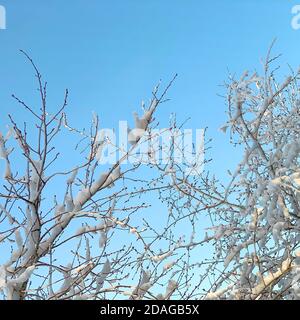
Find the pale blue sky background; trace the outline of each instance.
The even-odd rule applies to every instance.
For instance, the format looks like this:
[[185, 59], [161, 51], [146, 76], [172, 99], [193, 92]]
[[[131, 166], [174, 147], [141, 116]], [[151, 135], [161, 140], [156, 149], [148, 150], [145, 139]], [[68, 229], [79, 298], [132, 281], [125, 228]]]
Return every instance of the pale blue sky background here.
[[140, 108], [140, 100], [149, 98], [153, 86], [161, 79], [166, 83], [176, 72], [180, 75], [168, 95], [173, 100], [162, 107], [158, 115], [162, 125], [167, 125], [168, 117], [171, 112], [176, 112], [179, 122], [191, 117], [188, 127], [197, 128], [208, 127], [208, 136], [214, 138], [212, 154], [215, 158], [217, 171], [222, 173], [224, 164], [229, 167], [234, 153], [228, 152], [227, 137], [216, 131], [225, 120], [225, 105], [217, 93], [224, 93], [219, 86], [227, 76], [227, 68], [233, 72], [241, 73], [245, 68], [260, 68], [259, 59], [264, 56], [269, 45], [274, 37], [278, 38], [275, 52], [285, 54], [281, 60], [283, 66], [288, 62], [295, 67], [300, 64], [299, 53], [300, 30], [296, 31], [291, 28], [291, 8], [298, 1], [276, 0], [227, 0], [211, 1], [189, 0], [88, 0], [43, 1], [37, 0], [0, 0], [7, 10], [7, 30], [0, 30], [0, 111], [0, 127], [7, 123], [6, 114], [10, 112], [23, 119], [24, 115], [10, 96], [13, 91], [27, 101], [33, 101], [34, 84], [30, 67], [18, 50], [23, 49], [29, 52], [39, 66], [49, 84], [49, 100], [54, 107], [61, 101], [64, 88], [70, 88], [70, 112], [74, 124], [87, 126], [93, 110], [99, 112], [104, 127], [116, 127], [119, 120], [131, 119], [133, 111]]
[[[211, 170], [223, 179], [227, 168], [233, 169], [238, 159], [238, 152], [229, 146], [227, 136], [217, 130], [226, 121], [224, 101], [216, 95], [224, 93], [220, 85], [226, 79], [228, 70], [240, 74], [246, 69], [260, 69], [260, 58], [264, 57], [272, 40], [278, 38], [274, 53], [284, 53], [281, 62], [285, 71], [287, 63], [296, 68], [300, 63], [300, 32], [291, 28], [291, 9], [298, 1], [276, 0], [221, 0], [217, 1], [185, 0], [67, 0], [62, 1], [18, 0], [0, 0], [0, 5], [5, 5], [7, 12], [7, 29], [0, 32], [0, 131], [8, 122], [6, 113], [12, 113], [18, 121], [27, 120], [22, 109], [10, 98], [12, 92], [34, 106], [38, 99], [34, 94], [35, 86], [31, 68], [18, 51], [23, 48], [32, 56], [49, 84], [48, 98], [53, 111], [61, 103], [65, 87], [70, 89], [69, 114], [75, 126], [88, 126], [92, 111], [98, 111], [103, 127], [116, 127], [119, 120], [131, 120], [134, 109], [140, 111], [140, 100], [151, 98], [151, 90], [161, 78], [166, 85], [176, 72], [180, 75], [167, 96], [173, 100], [161, 106], [157, 115], [162, 127], [167, 126], [170, 113], [176, 112], [179, 123], [191, 116], [186, 128], [208, 128], [207, 136], [213, 138], [211, 155], [214, 160]], [[57, 143], [62, 145], [66, 142], [61, 140]], [[4, 169], [1, 161], [0, 172]]]

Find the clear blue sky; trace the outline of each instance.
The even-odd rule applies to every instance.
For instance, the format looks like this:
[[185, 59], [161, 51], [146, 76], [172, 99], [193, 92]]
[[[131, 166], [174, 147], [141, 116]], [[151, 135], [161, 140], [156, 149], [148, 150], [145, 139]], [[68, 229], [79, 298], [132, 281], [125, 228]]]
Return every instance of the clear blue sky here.
[[[215, 160], [211, 170], [224, 178], [225, 169], [232, 169], [238, 158], [238, 152], [229, 146], [227, 136], [217, 130], [226, 121], [224, 101], [216, 95], [224, 91], [219, 85], [227, 78], [227, 71], [241, 73], [246, 69], [260, 69], [260, 58], [264, 57], [271, 41], [277, 37], [275, 53], [284, 53], [280, 61], [284, 67], [287, 63], [296, 68], [300, 63], [299, 47], [300, 41], [300, 32], [291, 28], [291, 9], [298, 1], [276, 0], [145, 0], [59, 0], [44, 1], [36, 0], [0, 0], [0, 4], [7, 8], [7, 29], [0, 32], [0, 131], [8, 122], [6, 114], [11, 113], [20, 121], [27, 118], [10, 96], [14, 93], [34, 106], [38, 100], [34, 95], [35, 86], [31, 68], [17, 50], [24, 49], [33, 57], [49, 84], [48, 97], [52, 109], [62, 102], [64, 88], [70, 88], [69, 114], [75, 126], [88, 126], [92, 111], [98, 111], [103, 127], [116, 127], [119, 120], [131, 119], [133, 110], [139, 110], [141, 100], [151, 97], [151, 90], [160, 78], [166, 84], [176, 72], [180, 75], [168, 95], [172, 100], [160, 108], [158, 115], [162, 126], [167, 126], [170, 113], [176, 112], [179, 122], [191, 117], [186, 126], [193, 129], [208, 127], [208, 137], [213, 138], [211, 154]], [[1, 161], [0, 170], [4, 169]]]
[[168, 117], [171, 112], [176, 112], [179, 122], [191, 117], [188, 127], [195, 128], [208, 127], [208, 136], [214, 138], [212, 154], [215, 158], [217, 171], [222, 172], [224, 163], [229, 166], [233, 152], [228, 152], [227, 137], [216, 131], [225, 120], [225, 107], [223, 101], [216, 95], [223, 92], [219, 86], [227, 76], [227, 69], [239, 73], [246, 69], [260, 68], [259, 59], [264, 56], [269, 45], [274, 37], [278, 38], [275, 52], [283, 53], [282, 64], [290, 63], [293, 67], [300, 64], [299, 51], [300, 30], [296, 31], [291, 28], [291, 8], [298, 1], [274, 0], [228, 0], [210, 1], [188, 0], [108, 0], [68, 0], [64, 1], [12, 0], [0, 0], [7, 10], [7, 30], [0, 30], [0, 111], [0, 127], [7, 123], [6, 113], [10, 112], [23, 119], [24, 115], [10, 96], [13, 91], [28, 102], [35, 102], [33, 95], [35, 87], [30, 67], [17, 50], [23, 49], [29, 52], [39, 66], [43, 74], [49, 83], [49, 98], [52, 105], [56, 106], [61, 101], [64, 88], [70, 88], [70, 107], [69, 111], [75, 124], [87, 126], [93, 109], [98, 112], [105, 127], [117, 126], [118, 120], [132, 119], [132, 111], [139, 109], [141, 99], [149, 99], [152, 87], [161, 79], [166, 83], [176, 72], [180, 75], [168, 96], [173, 100], [160, 109], [159, 115], [162, 125], [167, 125]]

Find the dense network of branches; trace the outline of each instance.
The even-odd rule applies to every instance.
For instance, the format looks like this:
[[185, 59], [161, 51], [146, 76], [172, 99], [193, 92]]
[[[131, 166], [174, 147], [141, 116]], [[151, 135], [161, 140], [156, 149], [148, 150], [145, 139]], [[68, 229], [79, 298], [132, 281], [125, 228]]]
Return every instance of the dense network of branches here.
[[[128, 132], [129, 150], [120, 150], [109, 137], [100, 132], [98, 115], [94, 115], [89, 131], [75, 129], [70, 125], [65, 111], [68, 103], [68, 91], [66, 91], [63, 103], [56, 111], [50, 113], [47, 101], [47, 86], [33, 60], [23, 52], [35, 71], [38, 87], [40, 107], [32, 107], [13, 94], [14, 99], [31, 115], [32, 122], [21, 125], [9, 114], [10, 124], [7, 134], [0, 134], [0, 155], [5, 164], [4, 181], [0, 191], [0, 245], [1, 249], [0, 290], [4, 299], [105, 299], [121, 298], [140, 299], [144, 297], [150, 299], [169, 299], [173, 294], [179, 298], [184, 296], [191, 266], [183, 257], [187, 255], [185, 240], [174, 231], [174, 226], [184, 225], [184, 235], [192, 224], [168, 203], [160, 206], [158, 212], [148, 209], [154, 200], [161, 203], [177, 192], [170, 182], [173, 173], [171, 157], [174, 147], [170, 133], [170, 144], [163, 146], [149, 143], [153, 139], [152, 131], [156, 127], [154, 114], [159, 105], [167, 100], [165, 96], [174, 79], [160, 95], [158, 85], [154, 90], [148, 106], [143, 105], [143, 116], [134, 113], [135, 127]], [[57, 141], [62, 141], [69, 134], [80, 139], [73, 156], [79, 163], [73, 167], [67, 167], [71, 157], [65, 155], [68, 149], [57, 151]], [[106, 152], [117, 152], [122, 155], [117, 161], [109, 166], [100, 162]], [[152, 151], [170, 155], [163, 162], [151, 158]], [[175, 120], [170, 119], [169, 132], [176, 130]], [[141, 155], [133, 161], [126, 161], [137, 154]], [[144, 142], [153, 148], [141, 148]], [[184, 165], [176, 168], [177, 173], [184, 169]], [[147, 140], [141, 136], [148, 131]], [[146, 155], [142, 150], [148, 150]], [[156, 147], [161, 150], [152, 150]]]
[[185, 186], [190, 189], [189, 194], [193, 194], [193, 201], [207, 206], [207, 211], [212, 223], [206, 234], [206, 244], [212, 243], [215, 254], [209, 263], [209, 286], [204, 299], [300, 299], [300, 252], [299, 248], [300, 230], [300, 172], [299, 168], [300, 138], [299, 134], [300, 126], [300, 70], [296, 72], [290, 71], [291, 75], [279, 83], [275, 78], [278, 68], [271, 69], [279, 56], [271, 58], [271, 48], [265, 61], [263, 74], [245, 72], [239, 79], [231, 76], [226, 84], [227, 92], [228, 115], [229, 119], [221, 129], [224, 133], [230, 131], [230, 142], [243, 151], [242, 159], [234, 172], [230, 173], [230, 183], [224, 186], [215, 178], [199, 179], [195, 182], [186, 182]]
[[[300, 213], [300, 175], [299, 164], [300, 142], [299, 138], [300, 122], [300, 71], [294, 72], [283, 81], [277, 81], [275, 77], [278, 68], [272, 68], [278, 57], [271, 58], [271, 48], [263, 65], [263, 74], [245, 72], [239, 79], [231, 76], [225, 86], [227, 90], [228, 120], [221, 130], [230, 133], [230, 142], [243, 151], [243, 156], [235, 171], [230, 174], [230, 182], [226, 186], [208, 172], [190, 176], [185, 169], [191, 166], [182, 155], [180, 164], [174, 160], [174, 151], [178, 155], [175, 138], [178, 128], [173, 117], [170, 121], [169, 129], [171, 144], [161, 147], [154, 143], [146, 155], [148, 161], [143, 157], [131, 164], [123, 165], [136, 149], [144, 150], [141, 145], [152, 139], [157, 125], [154, 115], [158, 107], [166, 100], [165, 96], [172, 83], [159, 95], [159, 87], [155, 88], [148, 106], [143, 105], [142, 117], [135, 113], [135, 126], [129, 133], [130, 148], [113, 165], [106, 167], [100, 163], [105, 149], [120, 151], [109, 138], [99, 134], [99, 118], [94, 116], [89, 132], [75, 129], [70, 125], [65, 112], [68, 100], [67, 90], [62, 106], [52, 113], [47, 110], [47, 86], [33, 61], [24, 53], [34, 68], [37, 79], [41, 105], [39, 109], [30, 106], [16, 96], [12, 97], [35, 118], [35, 135], [29, 134], [27, 123], [22, 127], [9, 115], [10, 126], [6, 135], [0, 134], [0, 155], [5, 164], [4, 183], [0, 190], [0, 246], [1, 250], [0, 290], [4, 299], [201, 299], [300, 299], [300, 251], [299, 247]], [[80, 141], [76, 146], [77, 151], [81, 149], [78, 166], [59, 168], [58, 161], [62, 155], [56, 151], [55, 141], [69, 132], [73, 136], [80, 135]], [[162, 163], [151, 158], [158, 147], [168, 159]], [[149, 210], [154, 198], [159, 204], [159, 213]], [[143, 132], [148, 132], [148, 141], [143, 140]]]

